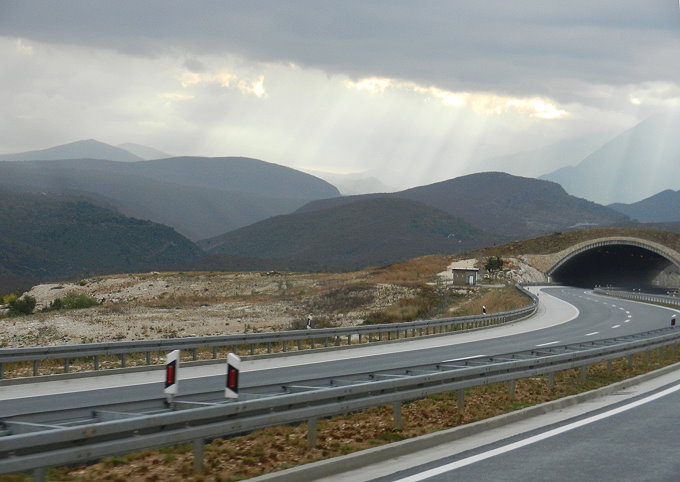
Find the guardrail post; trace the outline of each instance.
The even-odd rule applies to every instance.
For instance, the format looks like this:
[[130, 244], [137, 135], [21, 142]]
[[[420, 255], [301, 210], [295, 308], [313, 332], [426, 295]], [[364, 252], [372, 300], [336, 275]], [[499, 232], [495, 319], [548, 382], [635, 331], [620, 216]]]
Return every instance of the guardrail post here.
[[555, 386], [555, 372], [550, 372], [548, 376], [548, 384], [551, 389], [553, 389]]
[[65, 360], [64, 358], [64, 373], [69, 373], [70, 369], [70, 359], [66, 358]]
[[36, 482], [45, 482], [46, 471], [45, 468], [40, 467], [42, 468], [37, 468], [33, 470], [32, 475], [33, 481]]
[[0, 363], [0, 379], [3, 379], [4, 377], [4, 364], [2, 363]]
[[217, 346], [213, 346], [212, 349], [212, 359], [216, 359], [217, 357]]
[[458, 392], [458, 411], [462, 413], [464, 409], [465, 395], [465, 390], [463, 389], [459, 389]]
[[283, 352], [287, 352], [288, 348], [288, 342], [286, 340], [282, 340], [281, 345], [282, 343], [282, 350]]
[[146, 363], [147, 365], [151, 365], [151, 352], [147, 351], [145, 355], [146, 357]]
[[347, 345], [350, 346], [351, 344], [352, 335], [350, 334], [351, 335], [347, 335]]
[[297, 341], [297, 350], [300, 351], [302, 350], [302, 340], [300, 337]]
[[317, 418], [309, 418], [307, 426], [308, 424], [307, 442], [309, 447], [315, 447], [317, 440]]
[[196, 439], [193, 443], [194, 460], [193, 461], [193, 469], [195, 473], [199, 473], [203, 470], [204, 454], [204, 439]]
[[508, 381], [508, 385], [509, 397], [511, 400], [515, 398], [516, 380], [513, 379]]
[[587, 375], [587, 370], [588, 366], [586, 365], [582, 365], [584, 366], [581, 366], [580, 374], [580, 378], [581, 380], [585, 380]]
[[362, 333], [359, 333], [358, 336], [358, 343], [361, 344], [362, 342]]
[[[249, 346], [250, 355], [254, 355], [255, 353], [254, 343], [253, 345], [252, 342]], [[234, 351], [233, 351], [234, 353], [236, 352]]]
[[94, 363], [93, 361], [95, 371], [98, 371], [100, 367], [100, 357], [97, 355], [95, 355], [94, 358]]
[[336, 336], [335, 346], [340, 346], [340, 336]]
[[197, 350], [198, 349], [194, 348], [191, 350], [192, 356], [192, 360], [195, 361], [197, 360]]
[[272, 344], [271, 342], [267, 342], [267, 353], [272, 353]]
[[402, 422], [402, 403], [399, 401], [393, 403], [393, 407], [394, 427], [396, 429], [401, 429], [403, 425]]
[[126, 355], [127, 354], [123, 353], [120, 355], [121, 359], [121, 368], [125, 368], [126, 366]]
[[33, 363], [33, 376], [38, 376], [39, 372], [39, 362], [38, 360], [34, 360]]

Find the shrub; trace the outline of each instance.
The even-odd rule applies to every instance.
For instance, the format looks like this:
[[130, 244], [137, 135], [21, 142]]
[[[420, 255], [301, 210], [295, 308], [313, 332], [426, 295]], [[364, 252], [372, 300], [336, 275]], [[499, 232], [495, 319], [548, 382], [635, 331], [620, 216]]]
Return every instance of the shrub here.
[[24, 297], [11, 299], [8, 303], [9, 309], [10, 314], [16, 315], [23, 314], [31, 314], [35, 308], [36, 304], [36, 300], [33, 296], [25, 295]]
[[95, 306], [100, 303], [92, 297], [85, 294], [80, 293], [69, 292], [62, 298], [58, 298], [51, 302], [49, 306], [46, 310], [47, 311], [66, 309], [80, 309]]

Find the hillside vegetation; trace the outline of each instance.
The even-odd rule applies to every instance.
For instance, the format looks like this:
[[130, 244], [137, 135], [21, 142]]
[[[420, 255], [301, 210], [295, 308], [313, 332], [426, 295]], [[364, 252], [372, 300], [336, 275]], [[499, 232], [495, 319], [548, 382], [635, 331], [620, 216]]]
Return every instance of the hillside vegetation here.
[[501, 241], [500, 237], [488, 234], [449, 214], [417, 202], [403, 199], [375, 198], [322, 210], [275, 217], [199, 243], [210, 254], [238, 257], [242, 261], [271, 260], [279, 269], [306, 270], [334, 269], [347, 270], [393, 263], [422, 255], [442, 253], [459, 253], [481, 245], [486, 245]]
[[93, 274], [129, 272], [164, 269], [198, 260], [203, 254], [198, 247], [172, 229], [152, 222], [129, 218], [115, 212], [74, 197], [0, 192], [0, 225], [4, 226], [0, 234], [0, 274], [7, 282], [18, 278], [37, 279], [76, 277]]

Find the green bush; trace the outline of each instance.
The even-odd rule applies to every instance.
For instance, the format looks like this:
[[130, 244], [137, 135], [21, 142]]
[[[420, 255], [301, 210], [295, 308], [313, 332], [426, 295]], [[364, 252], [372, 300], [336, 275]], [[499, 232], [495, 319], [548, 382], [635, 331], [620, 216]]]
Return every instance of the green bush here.
[[92, 297], [85, 294], [80, 293], [69, 292], [62, 298], [58, 298], [51, 302], [46, 311], [49, 311], [65, 309], [77, 309], [88, 308], [100, 304], [97, 300]]
[[26, 295], [24, 297], [11, 299], [8, 304], [9, 308], [10, 315], [31, 314], [35, 308], [36, 304], [36, 300], [33, 296]]

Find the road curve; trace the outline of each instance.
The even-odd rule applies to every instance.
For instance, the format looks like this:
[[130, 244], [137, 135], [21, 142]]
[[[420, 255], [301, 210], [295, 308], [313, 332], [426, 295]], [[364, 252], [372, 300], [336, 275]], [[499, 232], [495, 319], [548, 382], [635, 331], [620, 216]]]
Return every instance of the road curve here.
[[[594, 295], [589, 292], [573, 288], [552, 288], [541, 288], [539, 313], [531, 319], [485, 330], [448, 336], [434, 337], [381, 345], [367, 345], [351, 349], [247, 361], [243, 362], [242, 389], [259, 385], [284, 383], [331, 376], [338, 377], [345, 375], [437, 362], [454, 359], [493, 355], [545, 346], [581, 342], [585, 340], [606, 338], [645, 331], [666, 326], [673, 310], [641, 303], [618, 300]], [[0, 413], [7, 417], [26, 413], [47, 412], [66, 408], [162, 398], [162, 371], [145, 372], [0, 387]], [[223, 388], [225, 367], [221, 364], [181, 369], [179, 397], [209, 391], [219, 392]]]

